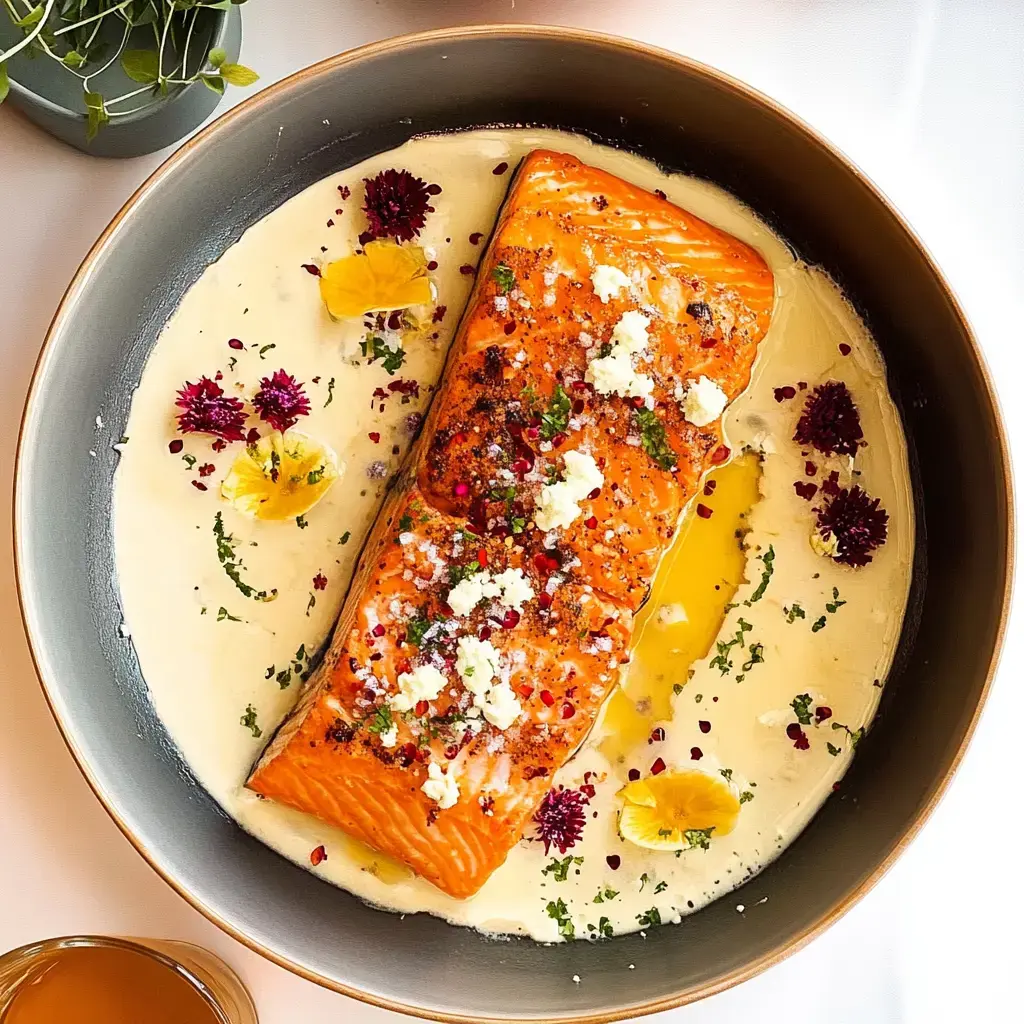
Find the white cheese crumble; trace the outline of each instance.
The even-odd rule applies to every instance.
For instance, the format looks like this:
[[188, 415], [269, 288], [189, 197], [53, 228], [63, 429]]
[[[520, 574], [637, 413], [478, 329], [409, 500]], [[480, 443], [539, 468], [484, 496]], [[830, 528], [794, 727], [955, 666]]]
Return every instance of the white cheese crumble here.
[[388, 729], [378, 734], [379, 741], [383, 747], [392, 748], [397, 745], [398, 731], [397, 724], [393, 723]]
[[456, 670], [467, 690], [476, 696], [483, 696], [491, 687], [491, 682], [498, 673], [499, 667], [499, 652], [489, 640], [482, 640], [473, 636], [462, 636], [457, 643]]
[[435, 700], [447, 682], [445, 675], [435, 667], [430, 665], [418, 665], [409, 672], [399, 674], [397, 681], [400, 692], [390, 699], [391, 707], [399, 712], [412, 710], [420, 700]]
[[454, 778], [449, 774], [445, 774], [436, 762], [431, 762], [428, 767], [428, 777], [421, 788], [426, 795], [437, 803], [440, 809], [448, 809], [457, 803], [460, 793], [458, 785]]
[[677, 385], [675, 396], [681, 407], [686, 420], [700, 428], [719, 418], [728, 404], [727, 396], [717, 383], [702, 375], [696, 382], [691, 381], [686, 385]]
[[464, 616], [469, 614], [482, 600], [499, 596], [501, 588], [493, 583], [490, 573], [486, 572], [478, 572], [462, 580], [449, 591], [446, 600], [456, 616]]
[[529, 581], [520, 568], [510, 568], [493, 576], [493, 583], [501, 589], [500, 601], [505, 606], [521, 612], [524, 604], [534, 598], [535, 594]]
[[620, 345], [630, 354], [635, 354], [646, 350], [648, 343], [648, 331], [651, 321], [649, 317], [635, 310], [624, 312], [613, 329], [611, 337], [612, 345]]
[[542, 487], [534, 517], [537, 527], [544, 531], [567, 527], [583, 513], [578, 503], [586, 499], [589, 494], [603, 485], [604, 477], [592, 456], [578, 451], [570, 450], [564, 454], [565, 473], [562, 480]]
[[484, 718], [492, 725], [500, 731], [504, 731], [516, 721], [522, 713], [522, 707], [507, 682], [501, 682], [491, 688], [483, 700], [478, 700], [478, 705], [482, 710]]
[[598, 265], [592, 274], [591, 279], [595, 292], [602, 303], [606, 303], [620, 291], [624, 288], [628, 288], [630, 283], [629, 277], [619, 269], [609, 265]]
[[631, 356], [647, 350], [650, 317], [633, 310], [625, 312], [615, 326], [611, 335], [612, 347], [608, 355], [590, 360], [584, 379], [603, 395], [618, 394], [624, 397], [648, 399], [653, 391], [654, 382], [648, 375], [637, 373], [633, 366]]

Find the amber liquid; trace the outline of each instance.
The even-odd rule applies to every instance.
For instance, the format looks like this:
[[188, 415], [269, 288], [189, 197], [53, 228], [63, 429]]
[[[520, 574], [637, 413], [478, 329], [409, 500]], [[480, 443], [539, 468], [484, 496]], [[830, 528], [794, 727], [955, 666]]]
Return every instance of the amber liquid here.
[[5, 1012], [0, 1013], [0, 1024], [221, 1024], [220, 1018], [187, 979], [168, 966], [142, 953], [120, 948], [82, 947], [59, 950], [39, 966], [20, 987]]

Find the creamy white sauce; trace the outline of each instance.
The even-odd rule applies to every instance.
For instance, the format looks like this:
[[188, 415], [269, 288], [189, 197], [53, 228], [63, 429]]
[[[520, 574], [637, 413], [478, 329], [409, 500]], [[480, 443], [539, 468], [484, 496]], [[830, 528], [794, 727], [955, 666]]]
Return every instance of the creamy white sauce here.
[[[639, 928], [638, 917], [653, 907], [668, 922], [726, 893], [774, 858], [805, 826], [849, 765], [851, 743], [828, 722], [806, 728], [812, 747], [798, 751], [786, 734], [794, 695], [807, 691], [853, 731], [871, 721], [900, 631], [910, 579], [914, 525], [905, 444], [878, 350], [829, 277], [804, 265], [742, 203], [708, 183], [662, 173], [650, 163], [567, 134], [543, 131], [491, 130], [417, 140], [312, 185], [248, 230], [192, 287], [161, 335], [135, 393], [115, 481], [114, 533], [125, 624], [158, 713], [200, 782], [242, 826], [287, 857], [376, 904], [404, 912], [426, 911], [481, 930], [559, 939], [547, 903], [562, 899], [581, 937], [604, 916], [616, 933]], [[470, 900], [456, 901], [313, 818], [260, 799], [242, 788], [253, 761], [298, 696], [298, 681], [282, 689], [275, 678], [300, 646], [319, 648], [338, 614], [356, 556], [382, 497], [385, 482], [368, 477], [368, 466], [381, 459], [393, 473], [410, 447], [404, 418], [425, 406], [473, 279], [459, 271], [480, 257], [510, 177], [492, 170], [538, 147], [566, 150], [668, 198], [759, 249], [776, 274], [776, 309], [748, 390], [725, 414], [729, 444], [764, 451], [762, 498], [749, 518], [751, 550], [775, 549], [775, 574], [762, 601], [729, 613], [720, 636], [732, 637], [740, 613], [754, 626], [749, 636], [764, 645], [764, 659], [741, 684], [701, 661], [688, 682], [686, 663], [665, 741], [626, 760], [645, 774], [657, 755], [671, 768], [731, 769], [737, 788], [754, 792], [732, 834], [683, 855], [641, 849], [617, 837], [616, 813], [625, 767], [610, 766], [597, 748], [601, 726], [555, 781], [577, 787], [588, 770], [602, 776], [582, 842], [570, 852], [584, 858], [561, 883], [541, 871], [550, 860], [539, 843], [523, 840], [479, 892]], [[317, 279], [301, 268], [350, 254], [363, 227], [361, 180], [389, 167], [406, 168], [443, 188], [419, 240], [439, 266], [431, 276], [448, 313], [433, 341], [412, 344], [400, 376], [421, 382], [421, 399], [405, 406], [392, 397], [381, 414], [369, 396], [394, 378], [359, 358], [360, 322], [333, 323], [319, 299]], [[295, 521], [255, 522], [235, 512], [220, 496], [220, 483], [241, 446], [213, 453], [208, 436], [187, 435], [183, 453], [172, 456], [176, 389], [221, 370], [226, 391], [251, 398], [260, 380], [281, 366], [305, 383], [313, 411], [296, 426], [338, 452], [343, 475], [297, 529]], [[803, 478], [804, 457], [790, 439], [804, 396], [779, 404], [773, 388], [805, 380], [811, 388], [830, 377], [846, 381], [859, 408], [868, 445], [856, 456], [857, 479], [889, 511], [889, 539], [866, 568], [851, 571], [812, 551], [812, 504], [795, 495], [792, 482]], [[272, 603], [249, 600], [230, 582], [217, 557], [212, 521], [218, 510], [237, 542], [246, 581], [280, 593]], [[817, 633], [809, 627], [831, 599], [836, 586], [846, 602]], [[198, 491], [182, 454], [215, 467]], [[752, 560], [735, 602], [743, 602], [760, 579], [760, 563]], [[248, 705], [255, 710], [260, 739], [239, 723]], [[797, 601], [808, 618], [789, 624], [783, 610]], [[312, 869], [310, 852], [323, 844], [328, 857]], [[596, 906], [592, 899], [607, 886], [619, 895]], [[326, 591], [313, 591], [318, 572], [329, 578]], [[609, 852], [622, 858], [614, 872], [605, 861]], [[826, 740], [843, 748], [838, 757], [828, 754]], [[217, 619], [220, 608], [243, 620]]]

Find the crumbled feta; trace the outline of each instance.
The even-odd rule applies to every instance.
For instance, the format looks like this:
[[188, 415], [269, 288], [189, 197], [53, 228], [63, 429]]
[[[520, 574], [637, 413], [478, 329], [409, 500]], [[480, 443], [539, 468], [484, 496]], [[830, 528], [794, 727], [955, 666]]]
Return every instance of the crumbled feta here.
[[430, 665], [418, 665], [409, 672], [399, 674], [397, 681], [400, 692], [390, 699], [391, 707], [398, 711], [411, 711], [420, 700], [435, 700], [447, 682], [445, 675], [435, 667]]
[[493, 302], [495, 309], [501, 312], [506, 312], [508, 308], [508, 298], [502, 295], [500, 296], [495, 296]]
[[534, 517], [537, 527], [544, 531], [567, 527], [583, 513], [578, 504], [594, 490], [603, 486], [604, 478], [593, 457], [581, 452], [570, 450], [564, 454], [565, 472], [562, 480], [542, 487]]
[[469, 614], [482, 600], [499, 596], [501, 590], [492, 581], [490, 573], [485, 572], [478, 572], [462, 580], [449, 591], [446, 600], [456, 616], [464, 616]]
[[592, 274], [591, 279], [595, 292], [602, 303], [606, 303], [620, 291], [624, 288], [629, 288], [630, 278], [618, 268], [607, 265], [598, 265]]
[[594, 386], [597, 392], [605, 395], [618, 394], [624, 397], [647, 399], [653, 391], [654, 382], [649, 376], [636, 372], [632, 365], [629, 354], [622, 346], [614, 346], [609, 356], [595, 358], [589, 362], [585, 377], [586, 381]]
[[483, 641], [473, 636], [462, 636], [457, 643], [456, 670], [467, 690], [476, 697], [483, 696], [491, 687], [491, 683], [499, 670], [499, 652], [489, 640]]
[[834, 557], [838, 552], [838, 539], [835, 533], [831, 533], [827, 540], [819, 531], [815, 530], [810, 537], [810, 544], [815, 553], [823, 557]]
[[484, 717], [489, 723], [499, 730], [503, 731], [513, 724], [522, 713], [522, 707], [507, 682], [501, 682], [491, 688], [484, 699], [477, 701]]
[[728, 404], [727, 396], [717, 383], [702, 375], [696, 382], [691, 381], [686, 385], [677, 385], [675, 396], [681, 407], [686, 420], [700, 428], [719, 418]]
[[392, 723], [391, 727], [385, 731], [379, 733], [378, 737], [381, 745], [387, 748], [392, 748], [397, 744], [398, 732], [397, 724]]
[[528, 580], [520, 568], [510, 568], [493, 576], [493, 583], [501, 588], [501, 595], [500, 600], [503, 605], [521, 612], [524, 604], [534, 598], [535, 594]]
[[651, 321], [649, 317], [635, 310], [624, 312], [612, 331], [611, 342], [622, 347], [630, 354], [635, 354], [646, 350], [648, 343], [648, 331]]
[[421, 788], [426, 795], [437, 803], [440, 809], [448, 809], [456, 804], [460, 795], [458, 784], [450, 774], [445, 774], [438, 763], [432, 761], [428, 767], [428, 777]]

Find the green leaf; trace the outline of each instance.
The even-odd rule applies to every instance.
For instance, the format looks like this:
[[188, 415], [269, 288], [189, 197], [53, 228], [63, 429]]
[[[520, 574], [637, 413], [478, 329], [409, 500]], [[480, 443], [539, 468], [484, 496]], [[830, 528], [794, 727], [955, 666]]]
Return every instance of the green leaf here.
[[80, 68], [86, 61], [85, 57], [75, 50], [71, 50], [62, 58], [62, 63], [66, 66], [72, 68]]
[[253, 84], [259, 79], [259, 75], [251, 69], [241, 64], [229, 63], [222, 63], [219, 68], [220, 72], [223, 77], [229, 84], [237, 86], [248, 86]]
[[508, 265], [503, 262], [499, 262], [493, 269], [491, 275], [496, 282], [500, 294], [505, 295], [509, 294], [516, 286], [516, 277], [514, 271]]
[[227, 55], [225, 49], [221, 47], [215, 47], [210, 50], [208, 56], [208, 60], [211, 65], [216, 68], [220, 68], [226, 60]]
[[153, 50], [131, 49], [123, 52], [120, 58], [121, 67], [126, 75], [132, 80], [141, 84], [151, 84], [157, 82], [160, 76], [159, 69], [159, 58], [157, 52]]
[[87, 141], [91, 141], [97, 134], [102, 125], [108, 123], [110, 119], [106, 110], [102, 94], [95, 92], [85, 91], [84, 100], [87, 110], [87, 126], [86, 135]]
[[225, 80], [220, 76], [203, 75], [200, 79], [207, 88], [220, 95], [223, 95], [225, 88]]
[[6, 63], [0, 63], [0, 103], [2, 103], [8, 94], [9, 90], [9, 81], [7, 72]]
[[14, 22], [15, 26], [19, 28], [29, 28], [39, 22], [43, 16], [44, 12], [44, 6], [39, 4], [22, 18]]

